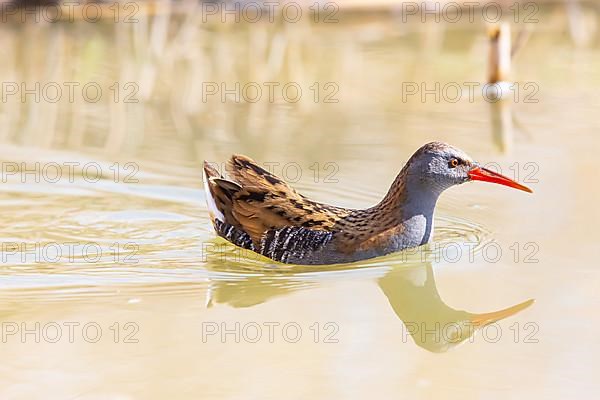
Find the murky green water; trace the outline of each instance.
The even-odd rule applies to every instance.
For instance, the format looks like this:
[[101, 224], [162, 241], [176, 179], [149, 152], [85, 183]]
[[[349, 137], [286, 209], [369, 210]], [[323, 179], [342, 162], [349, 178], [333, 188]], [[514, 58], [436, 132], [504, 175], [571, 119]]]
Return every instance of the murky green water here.
[[[598, 192], [596, 188], [599, 62], [595, 16], [585, 9], [585, 29], [575, 46], [563, 8], [544, 9], [514, 61], [513, 78], [520, 86], [516, 101], [490, 104], [477, 89], [471, 102], [468, 87], [485, 82], [488, 41], [483, 24], [410, 24], [388, 15], [341, 15], [337, 23], [203, 23], [192, 5], [158, 9], [152, 18], [140, 11], [137, 23], [85, 22], [46, 24], [3, 23], [0, 29], [2, 100], [0, 104], [1, 215], [0, 312], [2, 323], [0, 398], [100, 398], [104, 399], [195, 398], [362, 398], [366, 396], [426, 398], [545, 398], [580, 397], [597, 390], [598, 322]], [[249, 155], [315, 199], [349, 207], [366, 207], [376, 203], [412, 152], [430, 140], [447, 141], [534, 188], [533, 195], [483, 184], [467, 184], [444, 193], [437, 210], [435, 241], [428, 248], [328, 269], [273, 265], [243, 253], [215, 238], [207, 215], [200, 173], [203, 159], [221, 162], [234, 152]], [[440, 83], [439, 102], [432, 93], [421, 100], [421, 88], [433, 89]]]

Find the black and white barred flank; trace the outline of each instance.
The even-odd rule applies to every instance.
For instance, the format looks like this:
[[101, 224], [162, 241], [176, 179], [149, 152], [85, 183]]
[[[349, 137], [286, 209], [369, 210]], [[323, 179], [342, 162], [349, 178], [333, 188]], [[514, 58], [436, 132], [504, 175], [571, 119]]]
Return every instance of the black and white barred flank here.
[[240, 247], [251, 250], [279, 262], [286, 263], [290, 258], [297, 259], [301, 259], [313, 252], [321, 249], [327, 245], [333, 237], [333, 232], [313, 230], [302, 227], [298, 227], [290, 226], [267, 231], [261, 240], [259, 250], [256, 249], [250, 237], [246, 232], [231, 225], [215, 219], [215, 229], [220, 236]]
[[333, 236], [333, 232], [314, 230], [302, 227], [287, 226], [279, 229], [267, 231], [261, 240], [260, 253], [265, 256], [277, 261], [285, 263], [291, 258], [297, 259], [301, 259], [313, 252], [321, 249], [327, 245], [331, 240]]
[[214, 225], [215, 229], [218, 235], [222, 237], [236, 245], [245, 249], [256, 251], [255, 247], [250, 236], [243, 230], [239, 229], [234, 226], [221, 221], [218, 219], [214, 219]]

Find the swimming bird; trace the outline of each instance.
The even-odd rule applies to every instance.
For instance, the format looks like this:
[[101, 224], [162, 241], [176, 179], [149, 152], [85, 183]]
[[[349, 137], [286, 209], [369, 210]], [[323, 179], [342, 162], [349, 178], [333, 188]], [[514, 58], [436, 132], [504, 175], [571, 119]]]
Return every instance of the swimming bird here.
[[375, 257], [426, 244], [432, 238], [434, 208], [441, 193], [448, 188], [470, 181], [480, 181], [496, 183], [531, 193], [530, 189], [502, 175], [481, 166], [462, 151], [448, 144], [432, 141], [417, 150], [398, 174], [384, 198], [376, 205], [366, 209], [348, 209], [325, 204], [311, 200], [300, 194], [281, 179], [261, 167], [254, 160], [242, 155], [232, 155], [226, 169], [229, 178], [224, 177], [208, 162], [204, 161], [204, 183], [209, 214], [217, 234], [236, 245], [282, 263], [320, 265], [352, 262]]

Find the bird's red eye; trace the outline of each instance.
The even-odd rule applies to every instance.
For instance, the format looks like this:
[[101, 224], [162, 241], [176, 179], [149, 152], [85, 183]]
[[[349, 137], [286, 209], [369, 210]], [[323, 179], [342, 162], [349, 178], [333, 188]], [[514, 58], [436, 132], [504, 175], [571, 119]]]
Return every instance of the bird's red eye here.
[[451, 168], [454, 168], [458, 166], [459, 164], [459, 163], [458, 159], [454, 158], [450, 160], [449, 164]]

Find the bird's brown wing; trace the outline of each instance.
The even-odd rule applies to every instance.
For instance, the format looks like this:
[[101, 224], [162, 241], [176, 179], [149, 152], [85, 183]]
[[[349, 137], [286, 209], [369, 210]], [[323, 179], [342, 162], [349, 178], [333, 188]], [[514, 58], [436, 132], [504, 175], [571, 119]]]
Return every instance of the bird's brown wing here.
[[255, 187], [270, 192], [278, 192], [290, 198], [301, 198], [303, 197], [299, 194], [285, 182], [283, 180], [259, 166], [255, 161], [244, 155], [234, 155], [228, 160], [226, 170], [227, 174], [231, 176], [233, 180], [243, 187]]
[[306, 199], [281, 179], [262, 168], [249, 158], [241, 155], [234, 155], [229, 162], [227, 172], [235, 182], [215, 177], [210, 179], [211, 183], [209, 187], [217, 205], [225, 217], [225, 222], [242, 230], [250, 236], [254, 245], [258, 248], [262, 239], [268, 231], [286, 227], [301, 227], [313, 230], [326, 231], [330, 230], [340, 218], [348, 214], [348, 210], [328, 206]]

